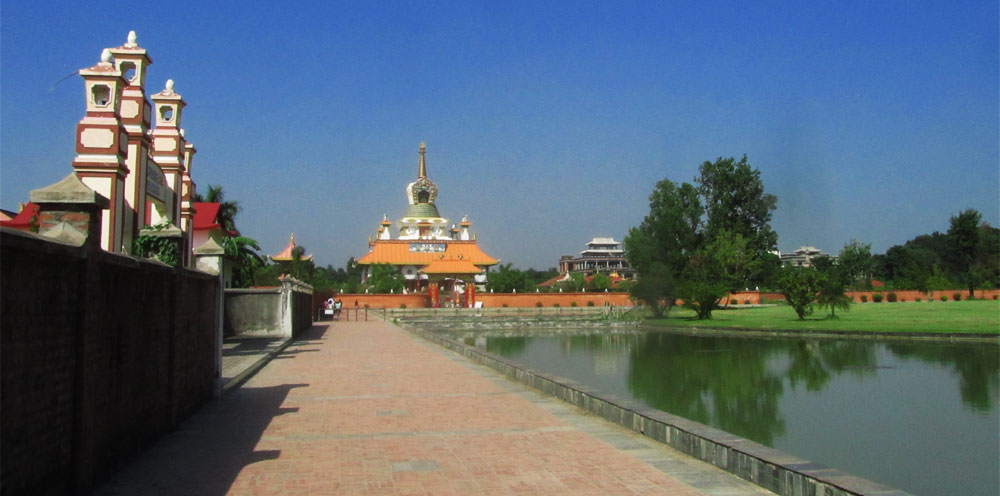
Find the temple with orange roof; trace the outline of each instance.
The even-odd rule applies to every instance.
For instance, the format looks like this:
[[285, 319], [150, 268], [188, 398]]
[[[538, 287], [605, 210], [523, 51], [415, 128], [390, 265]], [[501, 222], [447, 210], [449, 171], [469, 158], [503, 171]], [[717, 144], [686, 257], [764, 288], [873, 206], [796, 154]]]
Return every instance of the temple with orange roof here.
[[399, 270], [405, 280], [407, 291], [427, 292], [434, 307], [440, 306], [440, 292], [454, 293], [453, 301], [462, 306], [474, 307], [476, 286], [485, 284], [489, 267], [499, 262], [479, 249], [475, 234], [471, 234], [471, 224], [465, 216], [459, 225], [448, 225], [448, 220], [440, 215], [435, 203], [438, 191], [436, 186], [427, 176], [425, 143], [420, 143], [417, 180], [407, 185], [406, 192], [408, 203], [407, 211], [394, 228], [397, 236], [393, 237], [393, 223], [384, 215], [374, 238], [369, 240], [370, 251], [356, 263], [363, 266], [362, 283], [368, 280], [373, 265], [388, 264]]
[[[273, 261], [280, 263], [291, 263], [294, 259], [294, 250], [298, 247], [296, 246], [294, 233], [291, 233], [289, 242], [283, 250], [279, 254], [268, 257]], [[313, 256], [303, 253], [299, 260], [306, 261], [312, 260]]]

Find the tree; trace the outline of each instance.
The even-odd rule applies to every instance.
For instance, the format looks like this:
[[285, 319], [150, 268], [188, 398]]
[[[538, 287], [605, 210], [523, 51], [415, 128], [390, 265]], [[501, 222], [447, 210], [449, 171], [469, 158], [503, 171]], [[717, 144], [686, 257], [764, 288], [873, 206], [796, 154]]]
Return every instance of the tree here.
[[872, 263], [871, 244], [864, 244], [853, 238], [840, 252], [838, 258], [838, 263], [845, 277], [847, 277], [852, 290], [857, 291], [858, 281], [863, 281], [867, 282], [872, 269]]
[[717, 267], [720, 273], [720, 282], [724, 284], [729, 293], [737, 292], [745, 288], [744, 284], [749, 280], [752, 274], [758, 273], [763, 261], [752, 252], [748, 248], [746, 239], [741, 235], [723, 229], [710, 244], [707, 252], [711, 254], [712, 261]]
[[800, 321], [812, 313], [812, 305], [818, 291], [819, 275], [815, 268], [809, 267], [798, 267], [790, 266], [782, 269], [779, 283], [789, 305], [794, 309]]
[[983, 277], [980, 269], [975, 262], [977, 253], [980, 243], [980, 230], [981, 214], [973, 209], [968, 209], [951, 218], [948, 233], [957, 272], [969, 289], [969, 297], [973, 298], [975, 287]]
[[232, 284], [234, 288], [245, 288], [253, 285], [255, 280], [254, 276], [256, 271], [265, 265], [264, 260], [256, 250], [261, 250], [257, 241], [251, 238], [242, 236], [224, 236], [222, 239], [222, 245], [226, 256], [237, 260], [239, 265], [234, 271], [233, 275]]
[[392, 293], [399, 293], [404, 289], [405, 285], [403, 276], [394, 268], [388, 264], [375, 264], [370, 266], [371, 273], [367, 281], [367, 287], [369, 291], [379, 294]]
[[676, 281], [671, 270], [661, 262], [654, 262], [648, 267], [646, 272], [630, 286], [629, 292], [632, 297], [650, 307], [655, 318], [661, 318], [669, 313], [676, 299]]
[[711, 246], [693, 255], [682, 275], [682, 281], [680, 285], [680, 296], [684, 301], [684, 306], [694, 310], [699, 320], [711, 318], [711, 312], [718, 307], [718, 302], [728, 293], [728, 285], [721, 267], [717, 259], [717, 253], [713, 252]]
[[[724, 232], [742, 236], [746, 241], [748, 250], [756, 260], [760, 260], [768, 253], [774, 251], [777, 245], [777, 235], [771, 228], [769, 223], [773, 212], [776, 208], [777, 198], [773, 195], [765, 193], [759, 170], [751, 167], [745, 154], [738, 162], [733, 158], [719, 158], [714, 162], [704, 162], [699, 169], [701, 175], [695, 178], [707, 213], [707, 221], [705, 227], [705, 237], [712, 241]], [[751, 282], [760, 282], [762, 275], [760, 271], [763, 265], [755, 265], [756, 271], [745, 281], [741, 281], [742, 285], [749, 286]]]
[[522, 271], [512, 268], [511, 262], [504, 265], [499, 265], [496, 271], [489, 274], [487, 281], [487, 285], [490, 290], [501, 293], [509, 293], [515, 291], [526, 292], [530, 287], [530, 283], [526, 274]]
[[605, 274], [597, 273], [591, 279], [589, 283], [589, 289], [600, 291], [603, 291], [610, 288], [612, 284], [612, 280], [609, 276]]
[[842, 265], [827, 255], [813, 259], [813, 264], [819, 274], [817, 285], [816, 301], [821, 308], [827, 307], [831, 310], [830, 319], [836, 319], [835, 310], [839, 308], [849, 312], [851, 300], [845, 293], [845, 287], [851, 279]]
[[678, 186], [670, 180], [665, 179], [658, 182], [649, 197], [650, 212], [639, 226], [630, 230], [624, 241], [627, 261], [641, 275], [652, 263], [659, 262], [672, 269], [676, 275], [684, 268], [688, 259], [701, 246], [701, 236], [700, 231], [704, 210], [695, 187], [687, 183]]

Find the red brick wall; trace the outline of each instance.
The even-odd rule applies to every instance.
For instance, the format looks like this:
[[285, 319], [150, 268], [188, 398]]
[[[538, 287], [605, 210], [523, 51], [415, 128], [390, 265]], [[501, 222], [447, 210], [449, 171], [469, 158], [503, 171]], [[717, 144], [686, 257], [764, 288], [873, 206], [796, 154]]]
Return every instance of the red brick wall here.
[[212, 397], [215, 377], [215, 294], [219, 286], [214, 276], [100, 252], [86, 255], [78, 248], [46, 241], [32, 235], [3, 229], [0, 235], [0, 389], [0, 475], [3, 494], [86, 494], [90, 489]]
[[[915, 302], [918, 298], [922, 301], [926, 301], [930, 300], [939, 301], [941, 296], [945, 296], [948, 301], [953, 301], [953, 295], [958, 292], [963, 300], [967, 299], [969, 294], [967, 289], [958, 289], [934, 291], [926, 293], [915, 290], [890, 290], [880, 289], [880, 290], [852, 292], [848, 290], [847, 295], [853, 298], [854, 302], [861, 302], [861, 297], [866, 296], [868, 302], [873, 302], [873, 295], [877, 293], [882, 294], [883, 298], [883, 302], [887, 302], [888, 293], [896, 293], [897, 301]], [[975, 290], [974, 294], [977, 299], [993, 299], [995, 295], [1000, 295], [1000, 289], [994, 289], [990, 290]]]

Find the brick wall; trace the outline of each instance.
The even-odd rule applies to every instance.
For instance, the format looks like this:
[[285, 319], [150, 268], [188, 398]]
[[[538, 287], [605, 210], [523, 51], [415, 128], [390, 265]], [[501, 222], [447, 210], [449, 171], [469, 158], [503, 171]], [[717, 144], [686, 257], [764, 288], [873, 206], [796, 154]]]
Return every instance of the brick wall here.
[[219, 285], [215, 276], [103, 252], [92, 252], [4, 228], [0, 234], [0, 357], [0, 477], [2, 494], [83, 494], [213, 396], [215, 382], [215, 295]]

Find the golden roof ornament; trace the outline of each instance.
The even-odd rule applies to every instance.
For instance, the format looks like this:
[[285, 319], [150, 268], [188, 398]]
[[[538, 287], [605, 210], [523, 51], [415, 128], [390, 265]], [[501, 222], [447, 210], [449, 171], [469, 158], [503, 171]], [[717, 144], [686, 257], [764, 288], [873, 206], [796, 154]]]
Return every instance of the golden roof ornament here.
[[418, 178], [427, 178], [425, 159], [426, 150], [426, 146], [424, 142], [421, 142], [419, 148], [418, 176]]

